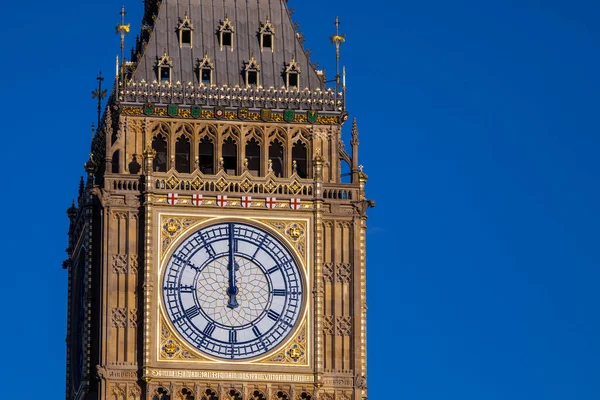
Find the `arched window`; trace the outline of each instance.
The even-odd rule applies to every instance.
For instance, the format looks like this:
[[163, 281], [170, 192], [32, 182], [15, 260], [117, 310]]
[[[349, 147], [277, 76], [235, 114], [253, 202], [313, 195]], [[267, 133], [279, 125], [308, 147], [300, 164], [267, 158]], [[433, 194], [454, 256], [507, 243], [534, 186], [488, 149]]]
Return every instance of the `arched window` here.
[[162, 387], [160, 387], [156, 389], [156, 390], [153, 397], [152, 396], [152, 400], [170, 400], [170, 396], [168, 390]]
[[201, 400], [218, 400], [218, 397], [215, 391], [209, 388], [210, 389], [206, 389], [202, 394]]
[[199, 149], [198, 153], [199, 157], [199, 167], [201, 172], [205, 174], [214, 174], [214, 146], [212, 142], [208, 137], [204, 137], [199, 144]]
[[277, 139], [270, 143], [269, 150], [269, 158], [272, 162], [272, 166], [275, 176], [280, 177], [284, 176], [284, 151], [282, 143]]
[[296, 171], [297, 175], [301, 178], [307, 178], [308, 176], [307, 153], [307, 149], [305, 144], [301, 141], [297, 141], [294, 145], [292, 149], [292, 158], [296, 163]]
[[167, 142], [165, 137], [159, 134], [152, 140], [152, 147], [156, 154], [153, 167], [155, 172], [167, 172]]
[[235, 175], [237, 170], [237, 145], [233, 139], [230, 137], [223, 142], [222, 151], [222, 156], [224, 165], [224, 169], [226, 173], [231, 175]]
[[120, 151], [118, 150], [114, 152], [112, 158], [112, 173], [119, 173], [120, 171], [119, 159], [120, 157]]
[[261, 151], [259, 142], [253, 137], [246, 145], [245, 154], [248, 161], [248, 169], [250, 173], [254, 176], [260, 176], [261, 172], [260, 170], [261, 166]]
[[177, 172], [184, 173], [191, 173], [190, 169], [191, 165], [190, 160], [191, 157], [190, 152], [191, 147], [189, 138], [185, 136], [180, 136], [177, 140], [175, 147], [175, 167]]

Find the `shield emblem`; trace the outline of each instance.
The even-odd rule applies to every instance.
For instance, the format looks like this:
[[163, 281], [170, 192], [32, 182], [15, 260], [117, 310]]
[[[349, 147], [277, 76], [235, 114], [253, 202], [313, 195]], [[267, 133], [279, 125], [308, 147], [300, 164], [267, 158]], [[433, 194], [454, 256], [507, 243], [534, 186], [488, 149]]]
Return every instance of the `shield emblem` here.
[[248, 109], [246, 108], [241, 108], [239, 109], [238, 110], [238, 117], [240, 120], [244, 120], [248, 119], [249, 113]]
[[292, 122], [294, 119], [295, 115], [295, 111], [290, 109], [288, 109], [284, 111], [284, 115], [283, 116], [285, 121], [288, 122]]
[[147, 115], [152, 115], [154, 112], [154, 105], [150, 103], [147, 103], [144, 108], [144, 114]]
[[193, 118], [200, 118], [202, 109], [201, 108], [200, 106], [192, 106], [191, 109], [191, 114]]
[[272, 113], [270, 109], [261, 109], [260, 115], [262, 121], [267, 122], [271, 120], [271, 115]]
[[307, 111], [307, 118], [308, 122], [313, 123], [315, 123], [317, 120], [318, 116], [318, 112], [316, 111]]
[[167, 109], [167, 113], [170, 117], [174, 117], [178, 115], [178, 106], [173, 104], [170, 104]]
[[214, 115], [216, 119], [221, 119], [223, 118], [225, 114], [225, 110], [224, 107], [218, 106], [219, 107], [215, 107]]

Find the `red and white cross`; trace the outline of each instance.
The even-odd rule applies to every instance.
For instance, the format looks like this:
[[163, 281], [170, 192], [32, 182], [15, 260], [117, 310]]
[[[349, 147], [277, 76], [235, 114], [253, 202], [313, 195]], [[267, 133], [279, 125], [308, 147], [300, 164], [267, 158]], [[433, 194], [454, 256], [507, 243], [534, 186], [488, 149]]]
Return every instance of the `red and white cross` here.
[[173, 205], [177, 204], [178, 202], [178, 194], [176, 193], [169, 193], [167, 196], [167, 198], [168, 204]]
[[203, 202], [203, 195], [199, 194], [194, 194], [192, 197], [192, 204], [195, 206], [201, 206]]
[[250, 207], [252, 202], [252, 198], [249, 196], [243, 196], [241, 202], [242, 207], [244, 208], [248, 208]]
[[296, 198], [292, 198], [290, 201], [290, 208], [292, 208], [294, 210], [298, 210], [300, 207], [301, 206], [300, 199]]
[[220, 207], [226, 207], [228, 203], [226, 195], [218, 195], [217, 198], [217, 205]]
[[271, 209], [275, 208], [277, 200], [273, 197], [267, 197], [265, 204], [267, 208]]

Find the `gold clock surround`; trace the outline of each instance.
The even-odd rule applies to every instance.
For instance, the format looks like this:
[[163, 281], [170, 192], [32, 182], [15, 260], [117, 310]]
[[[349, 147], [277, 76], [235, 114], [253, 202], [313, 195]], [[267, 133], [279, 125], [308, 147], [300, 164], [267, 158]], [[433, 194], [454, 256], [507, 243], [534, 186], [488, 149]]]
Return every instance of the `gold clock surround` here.
[[170, 212], [165, 214], [159, 213], [160, 229], [158, 248], [163, 249], [159, 260], [156, 287], [160, 287], [161, 278], [169, 258], [178, 245], [194, 232], [212, 224], [226, 222], [241, 222], [259, 227], [277, 237], [289, 250], [298, 263], [306, 289], [300, 317], [295, 327], [281, 344], [263, 355], [248, 360], [228, 361], [209, 356], [189, 345], [175, 330], [166, 315], [160, 290], [156, 291], [156, 302], [158, 306], [160, 323], [155, 334], [159, 340], [153, 341], [157, 344], [156, 353], [156, 361], [160, 363], [173, 364], [195, 362], [214, 363], [233, 366], [253, 364], [287, 366], [295, 368], [309, 368], [311, 360], [310, 331], [312, 317], [309, 305], [312, 301], [310, 294], [312, 290], [310, 279], [310, 254], [306, 245], [310, 239], [308, 231], [311, 222], [309, 218], [299, 218], [287, 219], [279, 217], [237, 217], [233, 218], [207, 214], [178, 214]]

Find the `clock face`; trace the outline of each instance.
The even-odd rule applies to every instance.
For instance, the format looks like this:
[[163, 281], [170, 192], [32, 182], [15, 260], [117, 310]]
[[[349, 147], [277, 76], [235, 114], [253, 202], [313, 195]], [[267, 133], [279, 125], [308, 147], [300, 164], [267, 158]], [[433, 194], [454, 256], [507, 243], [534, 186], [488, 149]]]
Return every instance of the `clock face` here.
[[276, 238], [262, 229], [242, 223], [221, 223], [200, 229], [179, 245], [168, 262], [163, 276], [163, 302], [170, 320], [177, 331], [190, 345], [211, 356], [233, 360], [247, 359], [259, 356], [275, 348], [290, 334], [297, 322], [302, 308], [303, 285], [299, 268], [294, 258], [286, 247]]

